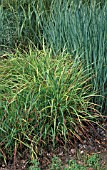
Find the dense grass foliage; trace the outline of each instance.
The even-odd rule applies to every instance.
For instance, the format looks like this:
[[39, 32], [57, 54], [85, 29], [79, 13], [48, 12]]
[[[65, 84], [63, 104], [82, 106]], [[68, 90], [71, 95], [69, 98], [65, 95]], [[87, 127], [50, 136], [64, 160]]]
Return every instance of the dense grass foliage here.
[[13, 149], [16, 141], [20, 142], [28, 146], [27, 141], [31, 143], [29, 145], [30, 150], [32, 145], [37, 145], [39, 141], [48, 144], [51, 142], [56, 146], [56, 141], [60, 141], [62, 140], [65, 144], [71, 137], [71, 139], [75, 137], [80, 140], [84, 137], [86, 137], [87, 132], [85, 124], [89, 124], [92, 122], [97, 122], [100, 115], [96, 109], [95, 110], [94, 104], [89, 101], [94, 94], [91, 88], [89, 75], [87, 71], [84, 70], [78, 58], [72, 61], [70, 55], [60, 55], [53, 58], [52, 54], [48, 52], [40, 52], [38, 51], [34, 52], [30, 51], [30, 53], [23, 55], [17, 52], [15, 56], [6, 60], [0, 62], [0, 99], [1, 103], [0, 108], [0, 119], [3, 121], [0, 128], [1, 132], [1, 136], [0, 140], [2, 147], [6, 144], [4, 150], [10, 154], [13, 153]]
[[[91, 67], [94, 71], [95, 77], [96, 78], [92, 79], [94, 89], [99, 91], [99, 93], [107, 98], [107, 88], [106, 90], [107, 84], [107, 21], [107, 2], [101, 9], [100, 5], [93, 4], [89, 5], [80, 3], [72, 3], [70, 4], [66, 2], [68, 1], [61, 1], [61, 5], [58, 5], [59, 1], [54, 1], [54, 2], [51, 7], [51, 13], [49, 18], [44, 27], [44, 34], [46, 42], [47, 45], [52, 48], [55, 53], [61, 51], [62, 51], [64, 47], [68, 52], [82, 55], [84, 62], [87, 66], [87, 67]], [[103, 102], [102, 99], [98, 97], [96, 100], [101, 106]], [[105, 108], [102, 109], [107, 109], [107, 104], [105, 101]]]
[[29, 1], [29, 3], [25, 3], [20, 1], [19, 0], [16, 4], [13, 0], [13, 3], [8, 4], [3, 3], [0, 7], [1, 15], [0, 14], [1, 30], [0, 34], [1, 40], [1, 50], [9, 49], [13, 51], [14, 47], [20, 46], [23, 48], [27, 49], [28, 45], [29, 47], [29, 42], [30, 40], [40, 48], [41, 44], [42, 32], [42, 27], [40, 19], [41, 15], [41, 12], [43, 4], [40, 4], [38, 9], [37, 2], [35, 1]]
[[107, 21], [106, 23], [107, 17], [107, 2], [103, 1], [77, 1], [62, 0], [58, 1], [57, 0], [51, 1], [44, 0], [36, 1], [37, 0], [29, 1], [31, 0], [25, 1], [18, 1], [12, 0], [9, 6], [8, 1], [3, 1], [0, 7], [0, 25], [1, 29], [0, 30], [0, 44], [1, 51], [8, 49], [8, 50], [13, 49], [18, 46], [22, 48], [27, 50], [32, 40], [32, 44], [36, 45], [40, 49], [42, 49], [44, 44], [47, 48], [51, 48], [54, 54], [58, 53], [64, 50], [64, 49], [68, 52], [74, 54], [82, 55], [85, 65], [86, 66], [94, 70], [94, 78], [92, 79], [93, 85], [93, 89], [99, 91], [97, 93], [105, 97], [99, 97], [95, 98], [94, 102], [99, 103], [102, 107], [101, 111], [105, 111], [107, 108], [107, 56]]
[[54, 146], [59, 142], [61, 142], [65, 144], [73, 138], [77, 138], [81, 141], [83, 137], [87, 137], [88, 132], [85, 125], [91, 125], [92, 122], [97, 123], [103, 112], [107, 114], [107, 1], [93, 0], [27, 0], [2, 0], [0, 3], [0, 121], [0, 157], [4, 157], [4, 162], [10, 154], [11, 158], [18, 148], [19, 152], [23, 148], [22, 145], [24, 145], [28, 148], [32, 158], [37, 157], [38, 150], [37, 147], [41, 143], [41, 147], [50, 143]]

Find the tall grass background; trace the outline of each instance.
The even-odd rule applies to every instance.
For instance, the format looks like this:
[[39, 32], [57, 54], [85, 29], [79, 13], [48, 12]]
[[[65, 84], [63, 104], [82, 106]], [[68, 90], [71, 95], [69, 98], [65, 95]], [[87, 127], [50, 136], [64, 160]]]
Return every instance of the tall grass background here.
[[[106, 23], [107, 17], [107, 4], [106, 2], [102, 8], [101, 8], [100, 4], [93, 3], [89, 4], [85, 3], [84, 5], [80, 0], [79, 3], [76, 2], [69, 4], [68, 1], [61, 1], [61, 3], [58, 7], [58, 1], [54, 1], [54, 2], [51, 7], [50, 13], [51, 13], [49, 18], [44, 27], [44, 34], [46, 42], [47, 45], [51, 48], [52, 48], [55, 53], [60, 51], [64, 48], [69, 52], [75, 54], [82, 55], [86, 67], [92, 68], [93, 71], [95, 76], [92, 80], [94, 90], [97, 90], [100, 95], [105, 96], [106, 99], [107, 97], [107, 44], [107, 21]], [[101, 106], [103, 103], [103, 98], [99, 97], [95, 99]], [[107, 107], [107, 103], [105, 101], [105, 105], [103, 109], [106, 111]]]

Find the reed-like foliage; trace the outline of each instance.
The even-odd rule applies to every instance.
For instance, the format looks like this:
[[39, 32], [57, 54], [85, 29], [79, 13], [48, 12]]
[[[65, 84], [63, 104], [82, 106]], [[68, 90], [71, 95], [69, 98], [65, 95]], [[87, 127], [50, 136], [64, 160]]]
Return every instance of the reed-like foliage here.
[[27, 49], [29, 45], [29, 42], [32, 41], [39, 49], [42, 48], [43, 38], [42, 33], [43, 35], [43, 28], [42, 23], [43, 19], [42, 16], [46, 17], [45, 11], [48, 11], [50, 1], [39, 0], [41, 1], [33, 0], [24, 1], [20, 0], [14, 0], [12, 1], [2, 1], [0, 8], [0, 27], [1, 25], [0, 35], [1, 39], [0, 40], [0, 47], [1, 51], [7, 48], [8, 49], [13, 50], [15, 47], [20, 46], [21, 46], [21, 48]]
[[[18, 52], [14, 57], [0, 62], [0, 99], [1, 103], [0, 108], [0, 120], [2, 120], [1, 127], [0, 125], [1, 135], [0, 142], [3, 149], [10, 154], [12, 154], [15, 142], [24, 144], [25, 146], [29, 146], [31, 151], [31, 146], [36, 146], [39, 142], [47, 144], [52, 143], [55, 145], [56, 143], [61, 141], [65, 143], [70, 139], [75, 137], [81, 140], [86, 136], [87, 132], [84, 123], [87, 124], [93, 122], [97, 122], [100, 115], [97, 110], [95, 110], [94, 104], [90, 103], [90, 99], [94, 94], [89, 83], [90, 78], [88, 73], [83, 68], [79, 60], [77, 59], [73, 61], [69, 55], [62, 55], [54, 57], [49, 53], [45, 52], [34, 52], [30, 51], [30, 54], [23, 55]], [[4, 144], [6, 148], [3, 148]], [[30, 141], [30, 146], [28, 145]]]
[[96, 3], [96, 1], [90, 1], [91, 3], [90, 4], [86, 3], [83, 4], [82, 1], [72, 1], [72, 3], [69, 3], [69, 1], [65, 1], [61, 0], [59, 6], [59, 1], [54, 1], [51, 6], [50, 15], [47, 22], [45, 21], [43, 30], [46, 43], [47, 46], [53, 49], [54, 53], [56, 53], [62, 51], [64, 47], [65, 49], [70, 53], [82, 55], [85, 64], [84, 66], [91, 68], [94, 72], [95, 77], [92, 80], [93, 84], [93, 88], [98, 91], [99, 94], [105, 97], [104, 101], [105, 101], [103, 104], [103, 98], [101, 97], [96, 98], [95, 101], [101, 105], [105, 104], [104, 108], [102, 109], [106, 111], [107, 107], [107, 53], [107, 5], [106, 1], [101, 7], [101, 3]]
[[11, 13], [9, 9], [5, 9], [5, 13], [2, 6], [0, 6], [0, 54], [3, 50], [8, 49], [14, 47], [15, 42], [17, 34], [16, 28], [16, 24], [15, 19], [12, 12]]

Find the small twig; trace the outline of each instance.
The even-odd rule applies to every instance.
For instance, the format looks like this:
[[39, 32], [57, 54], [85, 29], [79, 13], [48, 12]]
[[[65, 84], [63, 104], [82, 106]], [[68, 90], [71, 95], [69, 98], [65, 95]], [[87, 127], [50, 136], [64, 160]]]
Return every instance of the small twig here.
[[16, 170], [16, 160], [17, 148], [17, 144], [15, 140], [14, 154], [14, 170]]

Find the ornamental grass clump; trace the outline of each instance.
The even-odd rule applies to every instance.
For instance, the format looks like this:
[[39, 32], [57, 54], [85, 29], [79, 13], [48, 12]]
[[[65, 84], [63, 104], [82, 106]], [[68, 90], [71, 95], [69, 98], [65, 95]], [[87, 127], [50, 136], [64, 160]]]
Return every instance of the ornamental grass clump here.
[[90, 80], [90, 76], [87, 71], [83, 69], [82, 65], [78, 58], [71, 60], [71, 56], [67, 54], [66, 55], [62, 54], [56, 57], [52, 56], [51, 52], [42, 52], [36, 50], [36, 52], [32, 52], [31, 50], [29, 54], [22, 54], [18, 52], [12, 57], [7, 59], [0, 62], [0, 99], [1, 103], [0, 108], [0, 119], [2, 120], [0, 128], [1, 134], [0, 142], [3, 149], [12, 154], [15, 146], [15, 142], [23, 144], [31, 149], [34, 146], [41, 142], [45, 144], [53, 143], [53, 145], [62, 140], [65, 144], [69, 138], [70, 139], [75, 137], [80, 140], [82, 139], [80, 134], [85, 137], [87, 132], [85, 124], [90, 124], [91, 122], [98, 123], [97, 121], [100, 115], [94, 107], [94, 104], [90, 103], [90, 98], [94, 95], [91, 88]]

